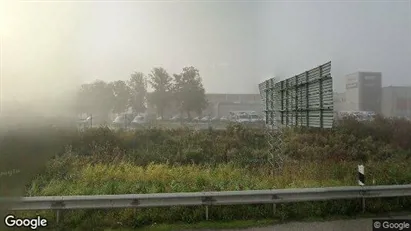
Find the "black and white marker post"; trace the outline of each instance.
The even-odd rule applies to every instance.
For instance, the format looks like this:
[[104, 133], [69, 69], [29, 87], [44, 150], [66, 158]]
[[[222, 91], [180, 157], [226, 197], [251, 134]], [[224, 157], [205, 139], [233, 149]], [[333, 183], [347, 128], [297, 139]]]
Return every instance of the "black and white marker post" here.
[[[358, 165], [358, 183], [361, 187], [365, 186], [365, 179], [364, 166], [362, 165]], [[365, 211], [365, 197], [362, 197], [362, 208], [364, 214]]]
[[365, 184], [364, 166], [362, 165], [358, 165], [358, 183], [360, 186], [364, 186]]

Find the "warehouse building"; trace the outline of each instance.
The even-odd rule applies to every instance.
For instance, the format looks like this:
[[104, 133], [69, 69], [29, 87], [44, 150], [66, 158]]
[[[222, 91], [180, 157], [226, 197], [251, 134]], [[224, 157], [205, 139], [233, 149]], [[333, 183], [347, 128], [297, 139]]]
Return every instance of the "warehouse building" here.
[[382, 114], [387, 117], [407, 117], [411, 118], [411, 86], [390, 86], [382, 88]]
[[219, 117], [225, 116], [229, 116], [231, 111], [254, 111], [261, 116], [263, 108], [261, 97], [259, 94], [206, 94], [206, 97], [209, 103], [208, 107], [204, 113]]
[[382, 87], [382, 76], [380, 72], [355, 72], [357, 73], [350, 74], [346, 76], [346, 93], [334, 93], [334, 105], [335, 111], [371, 111], [386, 117], [411, 117], [411, 86], [394, 86]]
[[347, 110], [346, 103], [346, 97], [345, 92], [341, 93], [334, 92], [334, 111], [338, 112], [341, 111], [345, 111]]
[[346, 110], [351, 111], [371, 111], [377, 113], [381, 113], [382, 94], [381, 90], [382, 86], [382, 76], [381, 72], [355, 72], [357, 73], [350, 74], [346, 76], [346, 81], [345, 104]]
[[[228, 117], [231, 111], [254, 111], [261, 116], [263, 108], [260, 94], [205, 94], [208, 105], [206, 109], [202, 112], [203, 116], [208, 115], [212, 117]], [[167, 108], [164, 113], [165, 118], [170, 118], [180, 113], [175, 103], [171, 103]], [[156, 113], [155, 105], [148, 104], [148, 111], [152, 113]], [[195, 113], [192, 114], [195, 116]]]

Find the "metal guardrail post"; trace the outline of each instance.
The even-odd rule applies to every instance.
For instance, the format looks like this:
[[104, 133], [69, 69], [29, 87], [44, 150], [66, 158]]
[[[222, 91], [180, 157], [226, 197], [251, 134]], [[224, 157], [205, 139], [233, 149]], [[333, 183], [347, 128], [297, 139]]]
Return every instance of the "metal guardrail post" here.
[[273, 216], [277, 215], [276, 214], [277, 207], [275, 202], [274, 204], [273, 202]]
[[213, 198], [209, 196], [206, 196], [205, 198], [204, 196], [202, 200], [205, 205], [205, 213], [206, 219], [208, 222], [209, 218], [209, 205], [211, 205], [213, 201]]
[[60, 223], [61, 221], [62, 223], [63, 217], [63, 210], [58, 209], [57, 211], [56, 209], [56, 224], [59, 225]]
[[51, 204], [51, 208], [55, 210], [56, 212], [56, 223], [59, 227], [60, 222], [61, 223], [63, 219], [63, 212], [62, 208], [66, 207], [65, 206], [65, 203], [62, 201], [56, 201]]

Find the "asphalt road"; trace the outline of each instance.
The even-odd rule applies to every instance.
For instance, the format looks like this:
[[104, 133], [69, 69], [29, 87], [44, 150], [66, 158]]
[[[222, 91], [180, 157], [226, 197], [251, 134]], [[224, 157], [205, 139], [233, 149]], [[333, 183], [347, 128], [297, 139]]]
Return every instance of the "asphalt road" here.
[[347, 220], [343, 220], [320, 222], [295, 222], [283, 224], [275, 225], [267, 227], [255, 228], [241, 229], [237, 229], [211, 230], [213, 229], [201, 230], [204, 231], [233, 231], [237, 230], [246, 231], [299, 231], [373, 231], [373, 219], [411, 219], [411, 215], [407, 216], [386, 217], [370, 218], [366, 218]]

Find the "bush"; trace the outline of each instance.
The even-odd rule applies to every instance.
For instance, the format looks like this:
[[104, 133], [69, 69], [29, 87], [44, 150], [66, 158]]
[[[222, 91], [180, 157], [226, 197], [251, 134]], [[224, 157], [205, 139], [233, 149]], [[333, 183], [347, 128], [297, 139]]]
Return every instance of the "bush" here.
[[[196, 131], [185, 128], [167, 130], [155, 128], [135, 131], [113, 131], [105, 127], [88, 130], [82, 133], [70, 131], [58, 131], [49, 128], [35, 131], [5, 134], [1, 144], [1, 163], [7, 168], [8, 159], [15, 157], [13, 164], [21, 162], [27, 163], [16, 158], [27, 158], [28, 154], [36, 153], [40, 160], [50, 159], [40, 174], [26, 174], [31, 183], [27, 185], [26, 192], [27, 196], [147, 193], [236, 190], [356, 185], [356, 166], [360, 163], [365, 164], [367, 178], [373, 184], [402, 184], [409, 183], [411, 179], [411, 159], [411, 122], [404, 120], [379, 118], [369, 122], [359, 122], [349, 118], [341, 121], [334, 129], [324, 130], [309, 128], [293, 128], [284, 130], [282, 138], [284, 145], [280, 151], [286, 158], [283, 170], [274, 176], [270, 175], [272, 168], [267, 160], [271, 150], [266, 133], [263, 129], [246, 127], [239, 124], [230, 124], [226, 130], [211, 130]], [[129, 226], [174, 221], [196, 222], [203, 219], [203, 208], [168, 208], [166, 209], [145, 209], [137, 214], [137, 221], [132, 210], [111, 211], [104, 213], [100, 211], [81, 211], [71, 212], [66, 221], [66, 225], [89, 227], [100, 224], [115, 227], [120, 222]], [[330, 214], [349, 215], [359, 210], [357, 201], [336, 202], [306, 203], [280, 206], [279, 219], [299, 218], [306, 215], [325, 216]], [[272, 213], [270, 206], [228, 206], [211, 208], [211, 218], [220, 220], [262, 218]], [[374, 211], [380, 211], [402, 209], [411, 204], [408, 200], [375, 199], [368, 206]], [[1, 178], [3, 188], [8, 188], [8, 184]]]
[[[164, 164], [150, 164], [144, 167], [127, 162], [121, 162], [114, 164], [85, 164], [80, 160], [86, 157], [79, 157], [80, 167], [76, 167], [67, 173], [71, 177], [61, 176], [55, 176], [45, 184], [44, 178], [38, 178], [32, 182], [32, 186], [28, 191], [29, 195], [51, 196], [58, 195], [94, 195], [117, 194], [182, 192], [219, 191], [251, 190], [285, 188], [316, 187], [326, 187], [350, 185], [356, 185], [356, 163], [352, 162], [332, 163], [324, 163], [320, 166], [315, 162], [288, 164], [284, 167], [284, 171], [273, 177], [267, 174], [269, 169], [263, 168], [247, 169], [228, 164], [217, 165], [213, 167], [193, 165], [175, 166]], [[119, 222], [128, 226], [139, 226], [157, 223], [185, 222], [190, 223], [204, 220], [204, 207], [172, 207], [170, 208], [161, 208], [139, 209], [135, 216], [133, 211], [128, 209], [111, 210], [103, 212], [98, 210], [76, 211], [68, 213], [65, 217], [65, 226], [72, 227], [116, 227]], [[287, 204], [280, 204], [275, 217], [284, 220], [308, 217], [326, 217], [332, 215], [352, 215], [361, 211], [361, 200], [340, 201], [314, 202]], [[405, 163], [387, 163], [370, 163], [365, 166], [370, 185], [373, 181], [377, 184], [402, 184], [411, 181], [411, 168], [405, 168]], [[210, 220], [257, 219], [272, 217], [272, 205], [240, 205], [238, 206], [210, 206]], [[366, 202], [370, 212], [399, 211], [411, 206], [411, 201], [407, 199], [371, 199]], [[44, 213], [48, 217], [52, 217], [51, 213]]]

